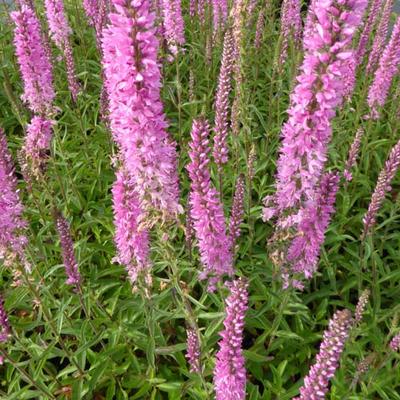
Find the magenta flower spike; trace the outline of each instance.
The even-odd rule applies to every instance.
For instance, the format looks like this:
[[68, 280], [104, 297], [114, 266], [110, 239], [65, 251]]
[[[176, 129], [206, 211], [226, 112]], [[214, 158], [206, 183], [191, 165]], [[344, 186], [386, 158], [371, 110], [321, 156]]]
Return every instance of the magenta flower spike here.
[[190, 372], [195, 373], [201, 373], [201, 368], [200, 359], [201, 355], [199, 339], [195, 329], [190, 328], [186, 330], [187, 336], [187, 350], [186, 357], [189, 364]]
[[379, 65], [375, 73], [373, 81], [369, 89], [368, 96], [368, 104], [371, 110], [372, 119], [373, 118], [377, 119], [379, 116], [378, 107], [383, 107], [386, 101], [394, 76], [399, 72], [400, 58], [400, 17], [398, 17], [389, 42], [386, 47], [380, 59]]
[[109, 14], [109, 23], [103, 30], [102, 46], [103, 52], [103, 66], [109, 104], [109, 118], [112, 135], [120, 150], [123, 163], [137, 194], [141, 209], [146, 213], [155, 210], [164, 217], [174, 217], [184, 210], [179, 203], [179, 192], [175, 143], [171, 140], [167, 132], [167, 124], [160, 97], [161, 78], [157, 55], [159, 44], [155, 34], [154, 20], [155, 16], [150, 10], [150, 0], [113, 0], [113, 7], [115, 11]]
[[52, 111], [52, 105], [55, 95], [53, 85], [52, 66], [46, 52], [42, 38], [39, 22], [33, 10], [26, 6], [22, 6], [20, 11], [15, 11], [11, 13], [11, 17], [15, 24], [14, 37], [14, 42], [16, 54], [24, 85], [24, 93], [21, 99], [26, 102], [32, 111], [42, 115], [46, 115]]
[[214, 290], [217, 282], [221, 280], [224, 274], [232, 276], [233, 270], [231, 248], [231, 242], [226, 233], [226, 227], [223, 206], [221, 203], [219, 194], [216, 189], [212, 186], [210, 174], [208, 167], [210, 150], [209, 145], [209, 124], [203, 119], [193, 120], [189, 155], [191, 160], [187, 167], [191, 181], [190, 199], [191, 211], [191, 216], [193, 220], [193, 224], [201, 255], [201, 259], [204, 269], [200, 275], [200, 279], [204, 279], [209, 278], [209, 291]]
[[356, 54], [356, 60], [357, 64], [361, 64], [367, 50], [367, 46], [370, 39], [371, 34], [378, 20], [380, 15], [380, 11], [384, 0], [373, 0], [370, 7], [367, 20], [366, 20], [359, 40], [358, 47]]
[[149, 258], [149, 237], [147, 229], [141, 226], [143, 215], [138, 197], [134, 189], [134, 185], [125, 171], [121, 170], [117, 172], [117, 178], [112, 188], [115, 234], [114, 238], [117, 250], [117, 254], [114, 260], [125, 267], [132, 285], [135, 285], [139, 275], [143, 274], [147, 281], [151, 266]]
[[392, 12], [394, 0], [386, 0], [384, 5], [382, 14], [374, 39], [371, 51], [369, 56], [368, 63], [366, 69], [366, 74], [372, 74], [375, 70], [384, 49], [388, 32], [391, 12]]
[[246, 393], [246, 378], [245, 361], [242, 348], [243, 334], [245, 324], [244, 320], [248, 305], [248, 301], [247, 282], [241, 278], [229, 283], [230, 293], [225, 302], [225, 311], [224, 330], [220, 333], [221, 339], [219, 343], [219, 349], [216, 355], [216, 362], [214, 372], [214, 383], [216, 395], [216, 400], [244, 400]]
[[[7, 314], [4, 307], [4, 301], [2, 296], [0, 294], [0, 343], [3, 343], [7, 341], [11, 333], [11, 328], [9, 323]], [[1, 360], [1, 356], [0, 359], [0, 365], [2, 364]]]
[[389, 345], [390, 349], [395, 352], [399, 351], [400, 347], [400, 334], [396, 334], [398, 335], [394, 336]]
[[22, 262], [28, 271], [29, 267], [25, 259], [25, 250], [28, 240], [23, 232], [27, 224], [22, 217], [24, 208], [19, 197], [19, 191], [17, 187], [17, 180], [14, 174], [14, 167], [11, 155], [8, 149], [6, 137], [4, 132], [0, 127], [0, 221], [0, 259], [8, 266], [12, 266], [15, 260]]
[[63, 261], [67, 277], [66, 284], [74, 286], [77, 291], [81, 284], [81, 278], [78, 267], [78, 264], [76, 260], [72, 238], [70, 233], [70, 229], [68, 221], [61, 215], [57, 215], [56, 220], [56, 227], [59, 235], [61, 248], [62, 252]]
[[75, 66], [70, 40], [70, 36], [72, 32], [67, 20], [66, 13], [65, 13], [63, 0], [45, 0], [46, 13], [51, 37], [56, 45], [63, 53], [66, 65], [68, 85], [73, 101], [76, 101], [79, 90], [79, 85], [76, 77]]
[[325, 233], [331, 218], [335, 210], [334, 205], [339, 183], [339, 173], [327, 173], [323, 175], [316, 197], [314, 201], [309, 201], [305, 207], [301, 211], [297, 234], [290, 245], [288, 250], [287, 259], [290, 264], [290, 275], [295, 274], [303, 274], [305, 278], [310, 279], [317, 269], [320, 250], [325, 238]]
[[25, 141], [22, 149], [24, 155], [29, 163], [30, 170], [34, 176], [39, 177], [41, 172], [41, 167], [45, 161], [46, 155], [49, 151], [52, 137], [52, 129], [55, 122], [35, 115], [27, 127]]
[[264, 210], [264, 220], [268, 219], [274, 215], [279, 215], [282, 223], [289, 216], [294, 222], [298, 212], [306, 202], [314, 199], [327, 157], [327, 148], [332, 132], [331, 121], [335, 115], [336, 108], [341, 104], [344, 92], [344, 77], [347, 72], [349, 60], [353, 57], [353, 52], [349, 47], [366, 5], [366, 0], [327, 1], [313, 0], [306, 25], [308, 30], [304, 36], [304, 47], [306, 51], [300, 74], [297, 78], [298, 83], [291, 96], [291, 105], [288, 111], [289, 117], [282, 130], [282, 145], [277, 165], [277, 191], [273, 199], [268, 198]]
[[315, 363], [311, 368], [309, 374], [304, 379], [304, 383], [300, 390], [300, 396], [292, 400], [324, 400], [329, 389], [329, 382], [333, 377], [339, 365], [340, 359], [342, 353], [352, 325], [352, 317], [349, 309], [336, 312], [330, 321], [328, 330], [325, 331], [318, 355], [317, 354]]
[[301, 8], [301, 0], [284, 0], [282, 4], [281, 11], [281, 37], [282, 43], [280, 51], [279, 63], [281, 65], [286, 61], [289, 43], [291, 36], [295, 44], [299, 44], [300, 42], [302, 29]]
[[349, 151], [348, 156], [343, 174], [344, 178], [348, 181], [352, 181], [352, 175], [351, 170], [356, 164], [357, 159], [359, 152], [361, 144], [362, 137], [364, 136], [364, 130], [363, 128], [359, 128], [356, 133], [354, 140], [351, 146]]
[[99, 8], [99, 4], [98, 0], [83, 0], [83, 7], [84, 9], [90, 25], [95, 26], [98, 16]]
[[184, 32], [184, 23], [182, 15], [181, 4], [181, 0], [162, 0], [163, 22], [164, 32], [164, 36], [170, 53], [174, 58], [178, 53], [180, 48], [184, 45], [185, 41]]
[[230, 29], [228, 29], [225, 34], [221, 64], [215, 101], [215, 116], [214, 139], [213, 156], [220, 172], [224, 163], [227, 163], [228, 159], [228, 146], [227, 142], [229, 126], [229, 96], [232, 89], [232, 78], [234, 63], [234, 46], [232, 33]]
[[385, 198], [386, 193], [391, 192], [391, 187], [390, 185], [396, 174], [400, 166], [400, 141], [395, 145], [392, 149], [382, 171], [380, 172], [375, 190], [371, 198], [368, 210], [363, 219], [364, 229], [363, 227], [362, 239], [369, 233], [376, 223], [376, 218]]

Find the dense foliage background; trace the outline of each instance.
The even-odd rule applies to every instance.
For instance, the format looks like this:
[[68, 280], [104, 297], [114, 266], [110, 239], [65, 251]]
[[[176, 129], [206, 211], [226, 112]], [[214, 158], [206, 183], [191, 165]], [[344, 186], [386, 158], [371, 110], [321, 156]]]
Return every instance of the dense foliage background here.
[[[99, 56], [94, 31], [88, 24], [79, 0], [65, 1], [73, 34], [73, 52], [82, 89], [76, 105], [71, 101], [63, 62], [56, 62], [60, 52], [53, 46], [58, 111], [45, 179], [35, 183], [29, 192], [15, 157], [22, 143], [29, 113], [20, 100], [22, 85], [12, 45], [12, 24], [8, 15], [11, 7], [2, 2], [0, 33], [0, 123], [5, 131], [16, 162], [26, 219], [29, 223], [29, 258], [34, 268], [28, 282], [15, 287], [10, 269], [1, 267], [1, 287], [13, 334], [2, 348], [9, 356], [0, 367], [0, 398], [12, 400], [55, 398], [88, 399], [205, 399], [213, 397], [212, 376], [214, 357], [224, 316], [225, 288], [209, 294], [204, 283], [198, 281], [199, 260], [197, 248], [190, 252], [185, 244], [182, 215], [180, 224], [157, 226], [152, 232], [153, 288], [149, 302], [139, 290], [133, 292], [123, 267], [111, 263], [115, 253], [110, 189], [115, 178], [112, 166], [115, 150], [107, 126], [100, 117], [99, 100], [102, 83]], [[336, 211], [321, 252], [319, 271], [302, 292], [282, 289], [269, 257], [268, 242], [274, 226], [261, 220], [262, 198], [272, 193], [280, 130], [286, 118], [290, 92], [302, 54], [291, 46], [285, 67], [279, 73], [276, 65], [279, 54], [280, 1], [272, 1], [268, 9], [260, 50], [253, 45], [257, 15], [266, 5], [260, 0], [253, 15], [247, 15], [244, 34], [244, 88], [242, 101], [240, 135], [230, 137], [230, 160], [223, 172], [223, 196], [226, 214], [230, 211], [235, 183], [241, 173], [247, 173], [247, 158], [253, 145], [256, 153], [255, 178], [247, 180], [246, 211], [235, 263], [237, 275], [248, 277], [250, 297], [243, 344], [248, 374], [247, 393], [249, 399], [289, 399], [295, 396], [317, 353], [322, 334], [335, 310], [346, 308], [353, 310], [363, 288], [370, 288], [372, 293], [362, 325], [353, 330], [331, 388], [328, 399], [400, 399], [399, 355], [388, 350], [389, 340], [398, 332], [400, 263], [399, 176], [393, 182], [392, 191], [382, 207], [374, 234], [363, 243], [360, 239], [362, 222], [380, 171], [390, 150], [398, 139], [399, 103], [396, 77], [390, 98], [378, 121], [362, 119], [369, 112], [365, 96], [371, 80], [360, 68], [355, 93], [334, 119], [334, 133], [329, 152], [329, 169], [343, 170], [349, 148], [357, 129], [361, 126], [366, 130], [352, 183], [341, 185], [336, 202]], [[174, 61], [162, 63], [162, 97], [170, 126], [169, 131], [178, 144], [181, 203], [185, 207], [189, 186], [186, 167], [192, 120], [203, 112], [212, 123], [214, 98], [222, 48], [220, 38], [208, 54], [210, 26], [190, 17], [184, 4], [186, 48]], [[70, 224], [80, 271], [84, 279], [82, 294], [78, 294], [65, 284], [65, 274], [53, 217], [54, 205], [63, 212]], [[197, 321], [201, 333], [203, 374], [191, 374], [185, 358], [186, 340], [185, 326], [190, 316]], [[352, 385], [359, 363], [368, 357], [371, 368]], [[42, 2], [36, 1], [37, 13], [46, 27]], [[194, 94], [190, 96], [190, 75], [194, 83]], [[212, 171], [217, 185], [216, 168]]]

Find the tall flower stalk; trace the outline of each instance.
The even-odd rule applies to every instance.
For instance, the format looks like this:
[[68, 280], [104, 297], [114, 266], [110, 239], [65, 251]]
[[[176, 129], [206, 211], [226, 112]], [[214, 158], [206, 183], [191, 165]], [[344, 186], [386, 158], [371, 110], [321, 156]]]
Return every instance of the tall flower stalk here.
[[219, 172], [221, 173], [222, 167], [228, 160], [228, 146], [227, 142], [229, 126], [229, 96], [232, 89], [232, 85], [231, 83], [234, 64], [234, 46], [232, 33], [230, 29], [228, 29], [225, 34], [221, 64], [215, 101], [215, 117], [213, 157], [218, 167]]
[[[265, 206], [262, 217], [267, 220], [274, 216], [278, 216], [278, 229], [288, 230], [296, 232], [301, 225], [305, 230], [308, 223], [309, 215], [315, 213], [314, 209], [321, 194], [321, 182], [327, 157], [328, 146], [332, 133], [331, 121], [335, 115], [336, 109], [342, 102], [345, 91], [344, 78], [349, 68], [349, 63], [355, 56], [350, 47], [355, 32], [359, 24], [366, 5], [366, 0], [327, 1], [314, 0], [311, 4], [304, 34], [304, 47], [306, 51], [300, 74], [297, 78], [298, 83], [290, 98], [289, 118], [282, 128], [282, 145], [277, 163], [276, 194], [265, 199]], [[293, 271], [300, 272], [309, 278], [315, 269], [315, 262], [306, 267], [304, 263], [296, 261], [292, 267]], [[298, 238], [290, 251], [292, 260], [298, 259]], [[320, 228], [325, 225], [325, 221], [314, 221], [315, 228], [319, 232], [318, 241], [322, 237]], [[315, 252], [316, 246], [312, 246], [311, 260], [315, 260]], [[304, 265], [304, 271], [299, 270]]]
[[384, 0], [373, 0], [370, 7], [367, 20], [366, 20], [360, 37], [356, 54], [356, 58], [357, 64], [362, 63], [364, 57], [367, 50], [367, 46], [370, 39], [371, 34], [378, 20], [380, 15], [380, 11]]
[[240, 236], [240, 226], [243, 221], [244, 213], [244, 204], [245, 186], [245, 182], [244, 175], [241, 175], [237, 180], [231, 211], [231, 214], [229, 224], [229, 233], [232, 243], [231, 247], [233, 252], [235, 247], [237, 240]]
[[176, 56], [180, 48], [184, 45], [185, 41], [184, 32], [184, 23], [182, 15], [181, 4], [181, 0], [162, 0], [163, 23], [164, 31], [164, 36], [167, 43], [168, 48], [173, 57]]
[[[160, 97], [161, 76], [157, 59], [159, 44], [155, 34], [154, 20], [155, 16], [150, 10], [150, 0], [133, 1], [127, 0], [113, 0], [114, 12], [109, 14], [109, 23], [103, 30], [102, 46], [104, 75], [109, 101], [109, 118], [112, 135], [120, 150], [122, 162], [131, 180], [141, 208], [145, 213], [156, 212], [159, 217], [174, 217], [183, 210], [179, 203], [179, 192], [175, 143], [171, 140], [167, 132], [167, 124]], [[148, 223], [152, 223], [153, 219], [149, 217]]]
[[201, 259], [204, 269], [200, 275], [200, 279], [209, 278], [209, 290], [214, 290], [217, 282], [221, 280], [224, 274], [231, 275], [233, 274], [231, 243], [226, 233], [226, 227], [223, 206], [221, 203], [219, 194], [216, 189], [212, 186], [210, 174], [208, 167], [210, 150], [209, 145], [209, 124], [203, 119], [198, 119], [193, 121], [189, 154], [191, 161], [187, 167], [191, 181], [190, 201], [193, 224], [201, 255]]
[[[11, 333], [11, 328], [9, 323], [7, 314], [4, 307], [4, 301], [2, 296], [0, 294], [0, 343], [3, 343], [7, 341]], [[2, 364], [1, 360], [1, 356], [0, 359], [0, 365]]]
[[379, 175], [376, 187], [371, 199], [368, 210], [363, 219], [364, 226], [362, 236], [363, 238], [369, 233], [376, 223], [376, 218], [385, 198], [386, 193], [391, 191], [391, 183], [395, 176], [400, 166], [400, 140], [392, 149], [383, 169]]
[[70, 232], [69, 222], [59, 213], [56, 217], [56, 225], [57, 231], [59, 235], [61, 248], [62, 252], [63, 261], [67, 278], [66, 283], [75, 287], [76, 290], [78, 290], [81, 284], [81, 278], [78, 267], [78, 264], [75, 256], [73, 242]]
[[219, 343], [219, 349], [216, 355], [216, 363], [214, 371], [214, 383], [216, 395], [216, 400], [244, 400], [246, 393], [246, 377], [245, 362], [243, 354], [242, 345], [245, 315], [248, 307], [248, 301], [247, 282], [240, 278], [229, 284], [230, 293], [225, 302], [225, 311], [224, 330], [220, 333], [221, 339]]
[[33, 10], [23, 4], [20, 11], [15, 11], [11, 13], [11, 17], [15, 24], [14, 37], [15, 50], [24, 85], [24, 92], [21, 99], [26, 102], [29, 108], [34, 112], [38, 114], [45, 115], [49, 114], [53, 108], [52, 104], [55, 96], [53, 85], [52, 65], [48, 56], [47, 56], [43, 41], [39, 22]]
[[143, 275], [147, 282], [150, 283], [149, 273], [150, 269], [149, 250], [149, 236], [148, 232], [141, 224], [143, 216], [138, 197], [134, 189], [134, 185], [125, 170], [121, 169], [117, 174], [117, 178], [112, 188], [115, 234], [114, 238], [117, 249], [117, 256], [113, 260], [125, 266], [132, 285], [135, 285], [139, 276]]
[[380, 59], [379, 65], [375, 73], [373, 81], [369, 89], [368, 96], [368, 104], [371, 110], [372, 118], [378, 118], [379, 116], [378, 108], [384, 106], [394, 77], [399, 72], [400, 58], [400, 17], [398, 17], [389, 42], [386, 47]]
[[79, 84], [76, 77], [75, 66], [71, 44], [70, 40], [70, 36], [72, 32], [67, 20], [66, 13], [65, 13], [63, 0], [45, 0], [45, 5], [47, 18], [51, 37], [58, 48], [62, 51], [66, 65], [68, 85], [73, 100], [76, 101], [79, 90]]
[[0, 224], [0, 257], [6, 266], [12, 266], [15, 261], [24, 264], [25, 268], [30, 269], [25, 258], [25, 249], [28, 241], [24, 233], [26, 227], [26, 223], [22, 216], [24, 208], [19, 197], [17, 185], [17, 180], [14, 174], [14, 168], [11, 155], [8, 149], [6, 137], [4, 131], [0, 128]]
[[393, 7], [394, 0], [386, 0], [384, 6], [377, 30], [374, 39], [371, 51], [369, 56], [368, 63], [366, 69], [367, 74], [372, 74], [375, 70], [376, 67], [379, 62], [379, 59], [382, 54], [385, 45], [388, 32], [391, 12]]
[[356, 164], [357, 159], [359, 152], [361, 144], [361, 141], [364, 135], [364, 130], [363, 128], [359, 128], [356, 133], [354, 140], [351, 146], [349, 151], [348, 156], [343, 174], [344, 178], [348, 181], [352, 181], [352, 174], [351, 170]]
[[314, 365], [312, 366], [308, 375], [304, 379], [304, 383], [300, 390], [300, 396], [292, 400], [324, 400], [329, 389], [329, 382], [333, 377], [339, 365], [340, 359], [342, 353], [352, 325], [352, 319], [351, 312], [347, 310], [337, 311], [329, 323], [329, 328], [324, 334], [322, 343]]

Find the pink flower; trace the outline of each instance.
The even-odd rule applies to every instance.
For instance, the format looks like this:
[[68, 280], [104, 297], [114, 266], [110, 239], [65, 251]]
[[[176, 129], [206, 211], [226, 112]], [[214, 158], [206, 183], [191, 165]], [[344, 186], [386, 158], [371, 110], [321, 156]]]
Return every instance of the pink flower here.
[[391, 191], [391, 187], [390, 185], [396, 174], [400, 166], [400, 141], [392, 148], [384, 167], [379, 175], [377, 184], [374, 192], [372, 196], [368, 210], [363, 219], [364, 229], [363, 228], [362, 238], [364, 238], [371, 230], [376, 223], [377, 214], [385, 198], [386, 193]]
[[181, 4], [181, 0], [162, 0], [163, 13], [163, 17], [164, 35], [166, 41], [170, 52], [174, 56], [176, 56], [181, 46], [185, 43], [184, 30], [184, 24], [182, 15]]
[[98, 16], [99, 7], [98, 0], [83, 0], [83, 6], [87, 17], [88, 17], [90, 25], [95, 26]]
[[204, 269], [203, 273], [200, 275], [200, 279], [209, 278], [209, 290], [214, 290], [217, 282], [226, 274], [231, 276], [233, 272], [231, 248], [231, 242], [226, 234], [226, 228], [223, 207], [220, 201], [218, 192], [212, 185], [210, 175], [208, 168], [210, 148], [209, 147], [209, 124], [203, 119], [199, 119], [193, 121], [189, 154], [191, 161], [187, 167], [191, 181], [190, 201], [191, 209], [191, 216], [193, 220], [194, 228], [199, 245], [201, 255], [201, 259]]
[[230, 294], [225, 302], [225, 311], [224, 330], [219, 334], [222, 338], [219, 343], [219, 349], [216, 355], [217, 360], [214, 371], [214, 383], [216, 395], [216, 400], [244, 400], [246, 393], [246, 378], [245, 361], [242, 348], [243, 332], [245, 324], [244, 320], [248, 305], [247, 282], [240, 278], [229, 284]]
[[190, 328], [186, 330], [187, 334], [187, 350], [186, 357], [188, 360], [190, 368], [190, 372], [195, 373], [201, 373], [200, 356], [201, 356], [199, 339], [195, 329]]
[[394, 336], [389, 345], [389, 346], [391, 349], [391, 350], [396, 352], [397, 351], [400, 349], [400, 334], [396, 334], [398, 335]]
[[[386, 0], [384, 5], [382, 14], [377, 30], [375, 34], [374, 39], [367, 66], [366, 71], [367, 74], [372, 74], [375, 70], [376, 66], [379, 62], [379, 58], [381, 57], [386, 41], [390, 20], [391, 13], [393, 6], [394, 0]], [[379, 3], [378, 0], [375, 2]]]
[[73, 100], [76, 101], [79, 90], [79, 85], [76, 78], [75, 67], [70, 39], [69, 38], [72, 32], [67, 20], [64, 8], [63, 0], [45, 0], [46, 12], [51, 37], [56, 45], [63, 53], [66, 64], [68, 84]]
[[134, 186], [125, 171], [121, 170], [117, 172], [117, 178], [112, 188], [113, 200], [115, 235], [114, 239], [117, 249], [117, 255], [114, 260], [120, 264], [125, 266], [132, 284], [136, 284], [137, 279], [140, 274], [144, 272], [146, 279], [150, 269], [149, 250], [149, 238], [148, 231], [140, 224], [143, 216], [137, 195], [134, 190]]
[[324, 400], [329, 389], [329, 382], [334, 376], [335, 372], [339, 365], [340, 357], [342, 353], [352, 325], [352, 319], [351, 312], [347, 310], [337, 311], [329, 323], [329, 329], [324, 334], [322, 343], [314, 365], [311, 368], [308, 376], [304, 378], [304, 383], [300, 390], [300, 396], [292, 400]]
[[58, 215], [56, 219], [56, 225], [59, 236], [62, 253], [63, 261], [67, 277], [66, 284], [75, 286], [76, 289], [78, 289], [81, 283], [81, 278], [78, 267], [74, 252], [72, 237], [71, 237], [69, 224], [65, 218], [61, 215]]
[[11, 13], [11, 17], [15, 24], [14, 37], [14, 42], [17, 58], [24, 84], [24, 92], [22, 99], [27, 102], [30, 109], [34, 112], [42, 114], [48, 114], [52, 109], [52, 105], [55, 95], [53, 84], [52, 67], [49, 59], [46, 54], [42, 39], [39, 22], [34, 12], [26, 6], [22, 6], [20, 11], [15, 11]]
[[234, 48], [232, 33], [230, 29], [228, 29], [225, 34], [222, 57], [215, 102], [215, 128], [213, 156], [220, 172], [223, 164], [227, 163], [228, 159], [228, 148], [227, 141], [229, 125], [229, 97], [232, 87], [231, 82], [234, 64], [233, 54]]
[[41, 168], [46, 158], [47, 153], [49, 153], [52, 136], [52, 128], [55, 122], [41, 117], [34, 116], [27, 128], [25, 140], [23, 147], [23, 152], [29, 163], [31, 172], [36, 176], [40, 175]]
[[22, 216], [24, 208], [19, 197], [16, 178], [14, 174], [14, 168], [11, 155], [8, 149], [6, 138], [4, 131], [0, 128], [0, 222], [0, 259], [4, 260], [4, 264], [11, 265], [16, 258], [19, 261], [25, 263], [25, 257], [24, 252], [28, 241], [23, 231], [27, 225]]
[[352, 180], [352, 176], [351, 169], [355, 166], [361, 144], [361, 141], [364, 134], [364, 130], [363, 128], [359, 128], [356, 133], [356, 135], [352, 144], [349, 151], [348, 156], [343, 174], [345, 178], [348, 182]]
[[155, 35], [154, 14], [150, 12], [150, 2], [146, 0], [113, 0], [113, 6], [116, 12], [109, 14], [110, 23], [103, 30], [102, 46], [103, 50], [103, 66], [109, 101], [109, 116], [111, 131], [114, 139], [120, 148], [122, 160], [133, 185], [143, 212], [158, 211], [168, 218], [182, 212], [179, 202], [179, 192], [175, 143], [170, 139], [166, 130], [167, 125], [160, 97], [161, 78], [157, 58], [159, 44]]
[[378, 107], [383, 107], [385, 103], [394, 77], [398, 72], [400, 61], [400, 17], [398, 17], [392, 33], [391, 38], [380, 59], [379, 66], [375, 73], [374, 79], [369, 89], [368, 96], [368, 104], [371, 109], [373, 118], [378, 118], [379, 114], [377, 110]]
[[365, 54], [367, 50], [367, 45], [370, 39], [370, 35], [376, 24], [378, 20], [380, 14], [380, 10], [382, 6], [384, 0], [373, 0], [370, 7], [369, 13], [359, 40], [357, 52], [355, 57], [358, 64], [362, 63]]

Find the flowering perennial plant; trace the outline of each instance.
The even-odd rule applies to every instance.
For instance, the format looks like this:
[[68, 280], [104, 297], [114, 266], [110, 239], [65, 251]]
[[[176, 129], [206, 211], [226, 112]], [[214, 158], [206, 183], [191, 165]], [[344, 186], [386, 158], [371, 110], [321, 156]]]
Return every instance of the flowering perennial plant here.
[[4, 132], [0, 127], [0, 220], [0, 259], [4, 261], [5, 265], [12, 265], [15, 260], [25, 263], [25, 258], [24, 254], [27, 243], [27, 239], [23, 231], [27, 225], [22, 216], [24, 208], [19, 197], [19, 192], [17, 186], [17, 180], [14, 174], [14, 168], [11, 155], [8, 149], [6, 137]]
[[157, 61], [158, 41], [155, 35], [154, 15], [150, 10], [150, 2], [146, 0], [133, 1], [125, 0], [113, 0], [114, 12], [109, 14], [110, 23], [104, 28], [102, 41], [105, 84], [108, 91], [110, 128], [114, 139], [120, 149], [122, 160], [139, 200], [139, 204], [144, 213], [154, 210], [162, 213], [164, 217], [174, 217], [183, 210], [178, 201], [179, 195], [175, 143], [170, 139], [166, 130], [167, 124], [160, 98], [160, 71]]
[[74, 251], [74, 247], [71, 235], [68, 221], [61, 215], [57, 215], [56, 220], [56, 225], [60, 240], [62, 252], [63, 261], [67, 277], [66, 284], [74, 286], [76, 290], [81, 286], [81, 278], [78, 267]]
[[369, 89], [368, 96], [368, 104], [371, 109], [372, 118], [378, 118], [379, 116], [378, 107], [382, 107], [385, 103], [394, 77], [398, 72], [400, 63], [400, 17], [398, 17], [392, 33], [391, 38], [384, 51], [380, 60], [379, 65], [375, 73], [373, 81]]
[[333, 377], [339, 365], [340, 357], [342, 353], [352, 325], [352, 317], [350, 311], [345, 310], [341, 311], [337, 311], [329, 323], [329, 328], [324, 334], [322, 343], [314, 365], [312, 366], [308, 375], [304, 379], [304, 383], [300, 390], [300, 396], [292, 400], [324, 400], [329, 389], [329, 382]]
[[384, 167], [380, 173], [378, 179], [373, 195], [372, 195], [368, 210], [363, 219], [364, 226], [362, 235], [363, 239], [369, 233], [376, 223], [377, 214], [385, 198], [386, 193], [391, 191], [391, 187], [390, 185], [396, 174], [400, 166], [400, 141], [392, 148]]
[[21, 99], [26, 102], [32, 111], [39, 114], [46, 115], [52, 110], [52, 105], [55, 95], [53, 84], [52, 66], [45, 50], [39, 22], [33, 10], [23, 4], [20, 11], [15, 11], [11, 13], [11, 17], [15, 24], [14, 37], [15, 50], [18, 62], [24, 85], [24, 92]]
[[122, 265], [124, 265], [128, 273], [129, 278], [132, 284], [135, 285], [138, 277], [142, 272], [147, 280], [150, 267], [149, 252], [149, 236], [148, 231], [140, 224], [143, 216], [138, 197], [134, 189], [134, 185], [125, 170], [121, 169], [117, 174], [117, 178], [112, 188], [114, 216], [115, 234], [114, 238], [117, 249], [117, 255], [114, 260]]
[[220, 171], [221, 171], [223, 164], [227, 163], [228, 159], [228, 146], [227, 142], [229, 126], [229, 97], [232, 87], [231, 83], [234, 64], [233, 54], [234, 52], [234, 46], [232, 33], [230, 29], [228, 29], [225, 34], [222, 59], [218, 81], [215, 104], [215, 120], [213, 157]]
[[248, 307], [248, 294], [247, 290], [248, 286], [247, 282], [243, 278], [239, 278], [229, 284], [230, 293], [225, 302], [225, 311], [224, 330], [219, 334], [222, 338], [219, 343], [219, 349], [216, 355], [216, 363], [214, 371], [214, 382], [216, 394], [216, 400], [240, 400], [245, 399], [246, 389], [246, 379], [245, 360], [243, 354], [242, 345], [245, 315]]
[[203, 119], [198, 119], [193, 121], [189, 154], [191, 161], [187, 167], [191, 181], [190, 201], [193, 224], [201, 255], [201, 259], [204, 269], [200, 275], [200, 279], [209, 278], [209, 290], [214, 290], [216, 282], [220, 281], [224, 274], [231, 275], [233, 274], [231, 243], [226, 233], [226, 227], [223, 207], [220, 201], [218, 192], [212, 185], [208, 167], [210, 150], [209, 145], [209, 124]]
[[381, 18], [375, 35], [371, 51], [369, 56], [368, 63], [366, 69], [367, 74], [372, 74], [375, 70], [384, 49], [388, 32], [391, 12], [393, 7], [394, 0], [386, 0], [383, 9]]

